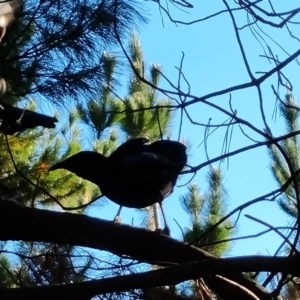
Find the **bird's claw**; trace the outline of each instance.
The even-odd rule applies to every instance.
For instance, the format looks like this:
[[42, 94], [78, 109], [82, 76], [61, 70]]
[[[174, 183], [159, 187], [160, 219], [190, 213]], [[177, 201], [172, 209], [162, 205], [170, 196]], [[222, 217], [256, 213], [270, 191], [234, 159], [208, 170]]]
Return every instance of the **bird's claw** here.
[[113, 223], [120, 224], [121, 224], [121, 217], [120, 216], [116, 216], [113, 220]]
[[161, 229], [159, 228], [154, 231], [160, 234], [166, 235], [167, 236], [171, 236], [169, 227], [165, 227], [164, 229]]

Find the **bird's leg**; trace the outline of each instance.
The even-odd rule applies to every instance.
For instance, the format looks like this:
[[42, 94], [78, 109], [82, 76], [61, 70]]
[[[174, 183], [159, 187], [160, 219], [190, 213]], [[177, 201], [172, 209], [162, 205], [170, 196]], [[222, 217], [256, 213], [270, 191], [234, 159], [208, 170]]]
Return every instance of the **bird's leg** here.
[[113, 221], [115, 223], [121, 223], [120, 212], [121, 214], [122, 206], [120, 206], [116, 215]]
[[167, 223], [166, 217], [163, 209], [162, 202], [159, 202], [159, 203], [161, 210], [164, 221], [165, 226], [163, 230], [162, 229], [162, 233], [168, 236], [170, 236], [170, 229]]
[[156, 203], [154, 205], [153, 203], [153, 207], [152, 205], [154, 215], [155, 227], [156, 229], [160, 229], [161, 227], [160, 221], [159, 210], [159, 205], [160, 204]]
[[16, 120], [17, 125], [18, 124], [21, 124], [22, 119], [24, 115], [27, 104], [26, 104], [25, 108], [23, 110], [21, 115], [19, 119]]

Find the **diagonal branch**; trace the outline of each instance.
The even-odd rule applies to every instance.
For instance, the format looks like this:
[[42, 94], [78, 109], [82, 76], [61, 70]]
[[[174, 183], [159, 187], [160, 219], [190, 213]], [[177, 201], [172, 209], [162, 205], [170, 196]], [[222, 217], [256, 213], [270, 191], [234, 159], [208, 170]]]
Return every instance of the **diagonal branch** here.
[[[230, 274], [244, 272], [263, 271], [280, 272], [284, 270], [288, 258], [280, 257], [258, 256], [251, 256], [247, 257], [244, 256], [240, 257], [217, 259], [183, 264], [137, 274], [126, 275], [80, 283], [49, 287], [10, 289], [0, 289], [2, 299], [21, 299], [39, 299], [48, 300], [63, 294], [65, 299], [88, 299], [96, 295], [107, 293], [127, 291], [133, 289], [141, 289], [159, 286], [171, 285], [175, 285], [185, 281], [208, 276], [212, 276], [217, 273], [220, 274]], [[299, 276], [300, 272], [298, 267], [299, 263], [299, 258], [294, 258], [294, 263], [291, 272], [294, 276]], [[249, 293], [250, 296], [242, 299], [258, 299]]]
[[[0, 201], [0, 240], [15, 240], [34, 241], [63, 244], [86, 247], [108, 251], [120, 256], [125, 255], [130, 258], [156, 265], [167, 266], [204, 260], [207, 261], [215, 260], [215, 257], [197, 248], [151, 231], [124, 225], [120, 225], [83, 215], [50, 211], [19, 206], [18, 204], [10, 201]], [[238, 299], [242, 297], [237, 297], [237, 290], [241, 293], [241, 289], [230, 285], [230, 281], [234, 281], [236, 287], [239, 285], [247, 289], [261, 299], [270, 300], [268, 293], [254, 282], [240, 274], [226, 275], [227, 281], [221, 281], [215, 276], [211, 277], [207, 279], [207, 283], [214, 291], [225, 299]], [[242, 298], [247, 299], [245, 294]], [[13, 221], [18, 219], [18, 223]]]

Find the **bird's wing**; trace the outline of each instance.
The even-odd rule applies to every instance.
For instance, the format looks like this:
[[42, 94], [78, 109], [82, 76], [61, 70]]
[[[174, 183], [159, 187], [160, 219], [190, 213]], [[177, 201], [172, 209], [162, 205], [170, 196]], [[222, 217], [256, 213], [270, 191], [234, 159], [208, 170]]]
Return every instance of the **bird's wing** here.
[[121, 166], [121, 173], [124, 180], [140, 183], [144, 186], [149, 185], [149, 186], [154, 184], [154, 182], [161, 180], [161, 178], [167, 175], [168, 170], [170, 166], [170, 162], [167, 158], [153, 153], [144, 152], [139, 154], [128, 157], [124, 160]]
[[145, 152], [128, 158], [123, 162], [121, 175], [127, 180], [128, 187], [140, 195], [140, 201], [145, 203], [144, 207], [152, 204], [156, 202], [160, 202], [170, 194], [172, 193], [178, 175], [173, 173], [172, 164], [166, 157], [153, 153]]
[[127, 157], [135, 155], [141, 153], [141, 150], [144, 144], [148, 142], [149, 141], [145, 138], [134, 138], [136, 139], [131, 139], [120, 145], [109, 157], [110, 160], [113, 164], [114, 162], [118, 164], [122, 163]]
[[50, 167], [49, 171], [60, 169], [64, 169], [74, 173], [78, 176], [83, 178], [96, 184], [101, 188], [103, 177], [105, 178], [106, 174], [110, 171], [107, 166], [107, 158], [100, 154], [96, 152], [90, 151], [82, 151]]

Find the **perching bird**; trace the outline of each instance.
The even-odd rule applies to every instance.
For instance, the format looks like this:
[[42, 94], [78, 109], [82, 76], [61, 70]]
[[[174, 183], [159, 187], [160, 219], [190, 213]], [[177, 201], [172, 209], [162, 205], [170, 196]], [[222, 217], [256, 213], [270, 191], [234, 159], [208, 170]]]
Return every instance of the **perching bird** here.
[[[70, 171], [81, 177], [94, 183], [100, 188], [102, 194], [112, 201], [122, 206], [133, 208], [143, 208], [157, 203], [161, 203], [172, 192], [179, 174], [187, 162], [186, 147], [182, 144], [176, 141], [162, 140], [147, 145], [148, 140], [144, 138], [135, 138], [127, 141], [119, 147], [108, 157], [92, 151], [82, 151], [51, 167], [49, 171], [60, 169], [65, 169]], [[165, 232], [170, 232], [162, 209], [165, 225]]]
[[32, 111], [16, 107], [13, 106], [0, 100], [0, 132], [9, 135], [11, 135], [19, 131], [22, 131], [29, 128], [34, 128], [38, 126], [49, 128], [54, 128], [55, 124], [58, 120], [56, 118], [48, 116]]

